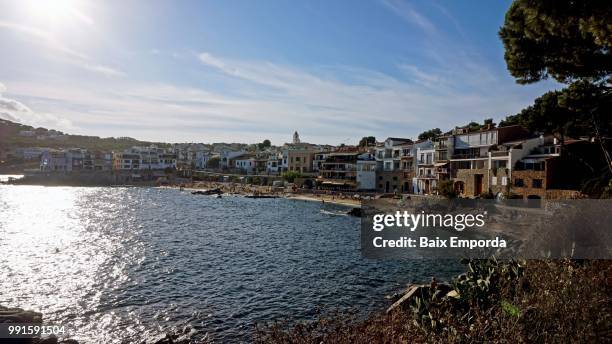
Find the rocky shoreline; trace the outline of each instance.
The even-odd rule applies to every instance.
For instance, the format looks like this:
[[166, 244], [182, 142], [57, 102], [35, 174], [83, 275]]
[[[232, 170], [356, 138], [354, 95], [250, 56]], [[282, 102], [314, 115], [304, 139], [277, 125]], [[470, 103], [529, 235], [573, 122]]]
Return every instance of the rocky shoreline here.
[[[29, 310], [25, 310], [21, 308], [0, 306], [0, 323], [5, 324], [20, 324], [43, 325], [43, 317], [42, 313]], [[141, 344], [185, 344], [206, 342], [206, 340], [195, 340], [194, 337], [198, 332], [190, 327], [186, 327], [181, 330], [177, 330], [163, 334], [151, 340], [141, 342]], [[68, 338], [59, 338], [53, 335], [29, 338], [13, 338], [15, 339], [0, 338], [0, 343], [13, 344], [84, 344], [84, 342], [80, 342], [74, 339]]]

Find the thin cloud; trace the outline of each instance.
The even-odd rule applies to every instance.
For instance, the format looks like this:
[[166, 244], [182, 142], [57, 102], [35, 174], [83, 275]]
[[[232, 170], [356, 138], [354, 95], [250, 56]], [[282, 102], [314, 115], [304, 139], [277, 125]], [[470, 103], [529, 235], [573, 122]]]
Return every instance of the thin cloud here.
[[408, 22], [417, 26], [422, 29], [425, 33], [432, 34], [436, 34], [437, 32], [436, 26], [424, 15], [419, 12], [408, 2], [400, 0], [382, 0], [381, 3], [397, 15], [402, 18]]
[[64, 55], [61, 59], [68, 63], [83, 69], [87, 70], [111, 77], [122, 77], [126, 75], [125, 73], [114, 68], [93, 62], [89, 56], [68, 47], [52, 35], [35, 27], [21, 25], [16, 23], [0, 21], [0, 28], [8, 29], [18, 33], [27, 35], [29, 37], [34, 38], [34, 43], [40, 44], [49, 49], [52, 49], [61, 53]]
[[165, 83], [146, 83], [123, 79], [81, 80], [67, 86], [64, 79], [42, 83], [18, 81], [10, 81], [12, 100], [18, 99], [45, 114], [58, 114], [88, 134], [104, 136], [132, 136], [143, 139], [166, 141], [218, 142], [222, 141], [260, 142], [264, 137], [280, 143], [290, 141], [290, 135], [295, 130], [312, 142], [336, 144], [350, 137], [356, 140], [365, 135], [414, 137], [421, 131], [434, 127], [458, 125], [490, 117], [498, 119], [508, 114], [517, 112], [530, 102], [529, 91], [508, 80], [483, 73], [472, 78], [467, 74], [476, 74], [475, 67], [465, 63], [453, 69], [424, 70], [414, 65], [407, 64], [402, 66], [409, 77], [402, 78], [367, 69], [345, 66], [319, 68], [277, 64], [266, 61], [242, 60], [229, 60], [208, 52], [196, 55], [202, 66], [202, 73], [214, 73], [232, 92], [220, 92], [212, 86], [188, 87]]
[[23, 103], [15, 99], [4, 96], [8, 88], [4, 84], [0, 83], [0, 116], [1, 118], [25, 124], [36, 126], [42, 126], [64, 130], [74, 130], [75, 128], [70, 120], [51, 113], [42, 112], [42, 113], [34, 111]]

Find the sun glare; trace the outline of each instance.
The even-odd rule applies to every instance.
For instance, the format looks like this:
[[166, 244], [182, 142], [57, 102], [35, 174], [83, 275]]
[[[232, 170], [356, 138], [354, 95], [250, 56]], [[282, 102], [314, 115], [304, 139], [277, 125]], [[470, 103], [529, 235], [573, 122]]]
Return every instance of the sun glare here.
[[79, 6], [82, 1], [76, 0], [32, 0], [26, 2], [28, 14], [33, 17], [36, 21], [55, 26], [74, 23], [76, 21], [80, 21], [91, 25], [91, 19], [82, 13]]

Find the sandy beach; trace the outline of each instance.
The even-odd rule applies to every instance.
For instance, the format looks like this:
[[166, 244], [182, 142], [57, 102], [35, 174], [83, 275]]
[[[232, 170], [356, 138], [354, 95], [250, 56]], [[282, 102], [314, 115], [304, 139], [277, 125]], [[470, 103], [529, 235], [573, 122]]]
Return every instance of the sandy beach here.
[[197, 182], [192, 184], [164, 186], [162, 187], [177, 188], [190, 192], [193, 191], [219, 189], [228, 194], [243, 195], [251, 195], [255, 194], [276, 196], [294, 200], [317, 202], [342, 205], [353, 207], [361, 207], [361, 200], [342, 195], [315, 194], [307, 193], [300, 193], [275, 189], [269, 186], [246, 185], [238, 183], [220, 182]]

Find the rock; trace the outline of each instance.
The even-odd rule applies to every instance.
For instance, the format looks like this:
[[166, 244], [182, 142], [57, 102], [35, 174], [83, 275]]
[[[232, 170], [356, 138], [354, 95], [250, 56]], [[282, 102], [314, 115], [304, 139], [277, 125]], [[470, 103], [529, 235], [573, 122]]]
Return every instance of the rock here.
[[57, 344], [58, 342], [58, 338], [52, 335], [51, 336], [39, 339], [37, 343], [40, 344]]
[[42, 314], [37, 312], [32, 311], [28, 311], [18, 308], [8, 308], [2, 307], [0, 310], [0, 323], [27, 323], [38, 324], [42, 323]]
[[422, 296], [423, 289], [427, 288], [427, 294], [429, 294], [429, 285], [410, 285], [407, 289], [403, 296], [389, 307], [386, 312], [388, 313], [398, 308], [406, 306], [408, 302], [412, 300], [415, 295]]
[[346, 214], [357, 217], [361, 217], [362, 215], [361, 208], [353, 208]]
[[433, 294], [435, 298], [439, 299], [444, 297], [458, 297], [458, 293], [456, 296], [451, 295], [454, 290], [450, 284], [433, 282], [432, 284], [410, 285], [402, 296], [385, 311], [388, 313], [398, 308], [406, 309], [416, 297], [420, 297], [428, 299], [431, 299]]

